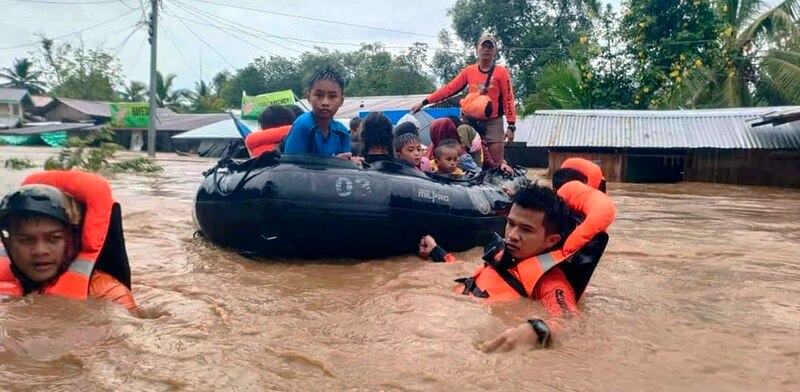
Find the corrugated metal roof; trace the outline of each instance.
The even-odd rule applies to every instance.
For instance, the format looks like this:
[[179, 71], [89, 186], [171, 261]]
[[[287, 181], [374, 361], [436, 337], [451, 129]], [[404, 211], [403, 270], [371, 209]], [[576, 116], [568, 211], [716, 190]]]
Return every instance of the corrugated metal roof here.
[[[184, 132], [189, 131], [219, 122], [229, 117], [229, 114], [177, 114], [173, 113], [166, 115], [159, 115], [157, 119], [156, 131], [175, 132]], [[124, 128], [116, 128], [120, 129]]]
[[20, 102], [26, 99], [30, 102], [30, 95], [26, 89], [4, 88], [0, 88], [0, 101], [11, 102]]
[[[241, 139], [241, 134], [237, 131], [233, 121], [227, 114], [226, 119], [186, 132], [173, 136], [172, 139]], [[245, 119], [241, 121], [253, 131], [259, 131], [259, 125], [257, 120], [251, 120]], [[336, 119], [347, 127], [348, 125], [346, 121], [342, 119]]]
[[[110, 103], [101, 101], [93, 101], [63, 98], [58, 98], [57, 96], [56, 100], [61, 103], [89, 116], [110, 118]], [[174, 115], [174, 112], [166, 108], [158, 108], [157, 113], [159, 116]]]
[[27, 126], [20, 128], [16, 128], [3, 131], [0, 131], [0, 134], [23, 135], [32, 135], [50, 132], [63, 131], [75, 130], [88, 128], [93, 126], [93, 124], [77, 123], [69, 123], [65, 124], [52, 124], [36, 126]]
[[518, 122], [516, 140], [525, 142], [528, 147], [654, 148], [782, 149], [800, 149], [800, 123], [775, 126], [751, 127], [755, 121], [763, 116], [776, 111], [799, 108], [774, 107], [770, 108], [750, 108], [672, 111], [622, 111], [600, 110], [543, 110]]
[[0, 116], [0, 129], [13, 128], [18, 127], [21, 121], [20, 118], [16, 117], [4, 116]]
[[796, 121], [800, 121], [800, 108], [792, 108], [794, 109], [781, 110], [771, 113], [765, 115], [758, 121], [753, 124], [755, 126], [761, 126], [766, 124], [779, 125], [789, 123]]
[[[396, 96], [385, 96], [345, 97], [344, 102], [335, 115], [336, 119], [350, 119], [354, 117], [358, 117], [359, 112], [364, 111], [378, 111], [398, 109], [409, 109], [426, 98], [428, 95], [400, 95]], [[310, 111], [311, 107], [307, 99], [301, 99], [299, 104], [302, 108], [304, 104]]]

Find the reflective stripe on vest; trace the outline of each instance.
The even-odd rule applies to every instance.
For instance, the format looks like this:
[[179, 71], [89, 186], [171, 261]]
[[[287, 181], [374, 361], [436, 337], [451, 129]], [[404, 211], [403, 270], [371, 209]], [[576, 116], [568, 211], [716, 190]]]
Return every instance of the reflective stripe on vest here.
[[[499, 272], [492, 267], [487, 265], [481, 266], [471, 278], [458, 281], [463, 284], [458, 286], [456, 290], [461, 294], [497, 300], [513, 300], [521, 297], [522, 293], [518, 292], [524, 290], [525, 296], [530, 297], [542, 276], [560, 263], [570, 258], [559, 250], [526, 259], [506, 270], [507, 273]], [[518, 290], [514, 288], [514, 284], [508, 281], [509, 277], [521, 283], [522, 287]]]
[[[72, 262], [67, 270], [57, 279], [55, 283], [47, 287], [42, 291], [44, 294], [60, 296], [75, 299], [84, 299], [88, 298], [88, 290], [91, 277], [95, 264], [92, 260], [79, 257]], [[0, 256], [0, 293], [17, 296], [22, 295], [23, 291], [22, 285], [13, 273], [11, 269], [11, 263], [9, 258], [4, 256]]]
[[[76, 299], [87, 299], [90, 280], [96, 261], [105, 243], [109, 228], [114, 202], [108, 182], [96, 174], [78, 171], [46, 171], [32, 174], [25, 178], [22, 184], [46, 184], [60, 189], [86, 205], [86, 210], [83, 222], [83, 231], [81, 235], [81, 251], [72, 262], [69, 267], [54, 283], [43, 290], [44, 294], [61, 296]], [[15, 295], [21, 295], [23, 291], [21, 284], [12, 273], [9, 257], [0, 257], [0, 292]]]

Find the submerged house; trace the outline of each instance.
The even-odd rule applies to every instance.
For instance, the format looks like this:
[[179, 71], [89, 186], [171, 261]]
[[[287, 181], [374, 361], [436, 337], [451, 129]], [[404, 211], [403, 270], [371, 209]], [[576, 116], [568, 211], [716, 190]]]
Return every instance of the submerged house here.
[[762, 118], [776, 112], [796, 110], [800, 108], [775, 107], [674, 111], [557, 110], [541, 110], [518, 122], [517, 141], [524, 141], [527, 149], [547, 150], [549, 174], [557, 168], [569, 157], [582, 157], [599, 163], [608, 181], [627, 182], [678, 182], [683, 181], [800, 187], [800, 122], [780, 124], [768, 123], [757, 126]]

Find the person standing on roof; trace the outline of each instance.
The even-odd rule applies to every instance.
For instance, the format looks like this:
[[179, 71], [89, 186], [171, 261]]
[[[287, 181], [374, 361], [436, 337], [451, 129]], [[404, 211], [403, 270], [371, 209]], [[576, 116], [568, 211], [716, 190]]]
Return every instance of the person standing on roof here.
[[[514, 95], [510, 74], [506, 67], [496, 64], [495, 60], [498, 50], [497, 40], [492, 34], [484, 34], [477, 42], [476, 50], [479, 62], [468, 66], [446, 85], [432, 93], [424, 100], [410, 109], [412, 113], [416, 113], [426, 105], [436, 103], [446, 99], [458, 93], [468, 86], [468, 94], [461, 102], [462, 113], [479, 120], [485, 124], [486, 134], [482, 136], [487, 144], [493, 160], [497, 163], [505, 163], [504, 156], [504, 146], [506, 142], [513, 142], [514, 138], [516, 116]], [[503, 131], [503, 114], [508, 122], [507, 131]]]

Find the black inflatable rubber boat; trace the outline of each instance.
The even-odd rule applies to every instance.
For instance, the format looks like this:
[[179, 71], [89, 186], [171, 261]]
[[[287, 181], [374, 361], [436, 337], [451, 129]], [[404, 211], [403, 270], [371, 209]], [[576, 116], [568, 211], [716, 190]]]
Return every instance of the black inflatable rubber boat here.
[[361, 168], [348, 161], [313, 156], [269, 154], [241, 163], [225, 159], [206, 173], [195, 200], [195, 221], [201, 233], [215, 243], [245, 253], [261, 256], [280, 256], [296, 258], [369, 258], [416, 252], [421, 236], [431, 233], [446, 250], [460, 251], [484, 244], [493, 232], [503, 233], [505, 218], [510, 208], [510, 200], [498, 186], [472, 181], [457, 181], [426, 174], [396, 162], [378, 162], [367, 168]]

